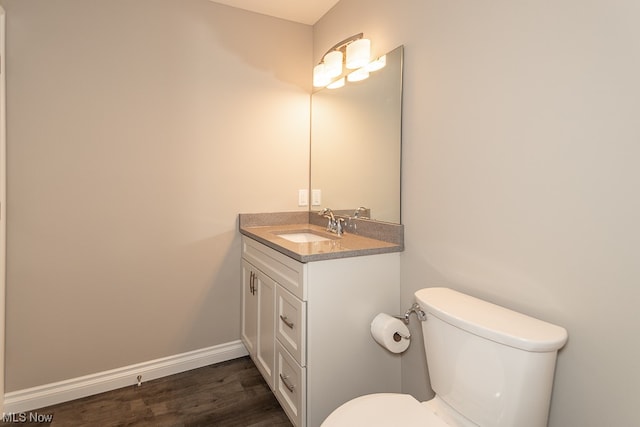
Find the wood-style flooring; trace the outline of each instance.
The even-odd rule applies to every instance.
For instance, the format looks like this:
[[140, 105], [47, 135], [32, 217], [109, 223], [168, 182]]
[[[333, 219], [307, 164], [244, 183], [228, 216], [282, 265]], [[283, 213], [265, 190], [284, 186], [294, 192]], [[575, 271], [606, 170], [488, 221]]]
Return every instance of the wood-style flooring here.
[[31, 414], [44, 419], [46, 415], [53, 415], [52, 422], [28, 423], [30, 412], [24, 413], [27, 422], [19, 422], [18, 414], [14, 414], [14, 422], [1, 422], [0, 426], [38, 426], [49, 425], [54, 427], [71, 426], [113, 427], [118, 426], [150, 426], [157, 427], [170, 426], [273, 427], [277, 426], [288, 427], [292, 425], [250, 358], [245, 357], [142, 383], [140, 387], [136, 385], [32, 411]]

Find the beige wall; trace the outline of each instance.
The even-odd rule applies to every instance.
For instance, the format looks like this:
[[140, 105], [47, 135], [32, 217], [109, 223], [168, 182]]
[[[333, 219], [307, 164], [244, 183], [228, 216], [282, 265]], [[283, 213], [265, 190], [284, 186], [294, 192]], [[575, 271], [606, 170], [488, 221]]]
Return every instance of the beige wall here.
[[[640, 179], [640, 78], [640, 27], [637, 23], [640, 5], [636, 0], [556, 1], [516, 2], [511, 1], [467, 2], [444, 0], [343, 0], [314, 27], [314, 60], [338, 40], [363, 30], [380, 53], [405, 44], [403, 143], [403, 218], [406, 247], [402, 257], [402, 305], [409, 307], [416, 289], [436, 285], [446, 285], [567, 327], [570, 339], [559, 355], [550, 422], [550, 426], [640, 425], [637, 403], [640, 353], [638, 303], [640, 299], [640, 263], [637, 258], [640, 241], [638, 183]], [[429, 396], [422, 344], [417, 339], [403, 358], [403, 389], [423, 399]], [[418, 325], [413, 323], [413, 337], [418, 336]]]
[[[8, 15], [8, 163], [7, 392], [239, 339], [239, 242], [235, 224], [237, 212], [296, 210], [296, 189], [307, 186], [308, 106], [311, 28], [219, 6], [206, 0], [0, 0]], [[408, 306], [416, 289], [441, 283], [567, 327], [571, 339], [559, 357], [550, 426], [640, 425], [634, 406], [640, 381], [637, 304], [640, 294], [637, 248], [640, 241], [638, 197], [640, 82], [638, 3], [634, 0], [511, 3], [505, 0], [486, 3], [443, 0], [344, 0], [314, 28], [314, 60], [336, 41], [363, 30], [379, 53], [405, 44], [405, 80], [403, 134], [403, 218], [407, 250], [403, 254], [403, 306]], [[421, 343], [417, 340], [404, 358], [404, 389], [423, 399], [430, 395]]]
[[0, 0], [8, 15], [8, 241], [6, 390], [13, 391], [237, 340], [240, 334], [239, 242], [236, 221], [238, 212], [297, 210], [297, 189], [308, 187], [309, 102], [312, 37], [311, 27], [237, 10], [205, 0]]

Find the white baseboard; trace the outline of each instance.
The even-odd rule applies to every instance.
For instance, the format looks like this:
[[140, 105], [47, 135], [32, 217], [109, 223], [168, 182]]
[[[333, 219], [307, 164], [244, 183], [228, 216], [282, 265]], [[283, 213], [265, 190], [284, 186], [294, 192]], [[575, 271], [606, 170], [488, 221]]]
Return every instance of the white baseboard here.
[[233, 359], [249, 355], [240, 340], [163, 358], [102, 372], [4, 394], [4, 413], [20, 413], [92, 395], [136, 384], [138, 375], [142, 375], [143, 382]]

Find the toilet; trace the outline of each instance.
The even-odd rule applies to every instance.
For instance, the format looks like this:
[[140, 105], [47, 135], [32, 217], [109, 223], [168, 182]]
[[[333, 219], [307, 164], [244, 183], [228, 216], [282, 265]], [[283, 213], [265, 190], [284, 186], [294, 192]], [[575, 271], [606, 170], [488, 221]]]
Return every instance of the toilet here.
[[351, 427], [355, 426], [380, 427], [400, 426], [441, 427], [545, 427], [547, 423], [557, 352], [567, 341], [567, 331], [563, 328], [447, 288], [426, 288], [415, 292], [415, 299], [426, 315], [426, 321], [421, 323], [430, 381], [436, 397], [426, 402], [420, 402], [408, 394], [383, 393], [360, 396], [340, 406], [326, 418], [321, 427]]

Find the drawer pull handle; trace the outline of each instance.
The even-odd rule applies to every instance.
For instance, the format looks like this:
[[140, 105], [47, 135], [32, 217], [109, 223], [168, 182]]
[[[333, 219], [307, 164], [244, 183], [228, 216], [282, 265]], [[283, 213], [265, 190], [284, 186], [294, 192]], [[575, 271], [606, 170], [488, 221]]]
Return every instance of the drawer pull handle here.
[[294, 323], [289, 320], [286, 316], [280, 315], [280, 318], [285, 324], [287, 326], [291, 329], [295, 328], [294, 327]]
[[288, 378], [288, 376], [281, 374], [280, 373], [280, 378], [283, 383], [288, 390], [293, 393], [294, 391], [295, 386], [294, 385], [289, 383]]

